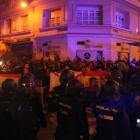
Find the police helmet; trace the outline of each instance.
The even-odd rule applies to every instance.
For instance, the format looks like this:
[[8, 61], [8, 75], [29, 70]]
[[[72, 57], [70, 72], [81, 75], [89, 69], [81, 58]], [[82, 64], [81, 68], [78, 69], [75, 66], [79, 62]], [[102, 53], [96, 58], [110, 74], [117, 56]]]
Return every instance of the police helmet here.
[[118, 83], [116, 81], [112, 80], [108, 80], [104, 86], [103, 90], [104, 88], [103, 96], [105, 97], [113, 95], [120, 95], [119, 91], [120, 93], [120, 88]]
[[69, 70], [65, 70], [67, 69], [63, 70], [60, 74], [59, 79], [60, 83], [65, 83], [66, 85], [68, 81], [72, 79], [74, 79], [74, 74]]
[[17, 87], [20, 93], [21, 91], [22, 94], [26, 94], [27, 96], [31, 96], [33, 94], [34, 90], [34, 85], [35, 87], [34, 80], [34, 79], [28, 76], [22, 75], [24, 76], [22, 76], [18, 79], [17, 86]]
[[34, 75], [35, 74], [30, 73], [27, 73], [23, 75], [31, 77], [35, 82], [36, 78]]
[[121, 72], [115, 70], [113, 71], [112, 71], [108, 77], [108, 80], [113, 80], [119, 83], [120, 84], [122, 80], [123, 76], [122, 76]]
[[140, 89], [140, 72], [135, 74], [131, 77], [130, 84], [133, 90], [134, 89]]
[[66, 88], [66, 93], [69, 95], [75, 97], [73, 96], [77, 97], [80, 97], [80, 94], [81, 92], [84, 88], [83, 84], [80, 82], [81, 81], [77, 79], [73, 79], [69, 81]]
[[17, 86], [16, 82], [15, 81], [15, 80], [8, 78], [6, 79], [2, 82], [2, 89], [3, 91], [7, 91], [7, 92], [9, 91], [12, 92], [10, 91], [14, 92], [16, 90]]

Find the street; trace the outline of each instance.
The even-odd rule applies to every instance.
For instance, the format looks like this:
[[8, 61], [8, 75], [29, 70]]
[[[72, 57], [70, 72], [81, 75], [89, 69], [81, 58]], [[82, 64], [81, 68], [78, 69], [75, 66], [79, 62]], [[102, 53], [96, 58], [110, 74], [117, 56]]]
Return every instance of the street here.
[[[40, 128], [40, 130], [38, 134], [38, 140], [54, 140], [53, 133], [54, 135], [55, 129], [57, 126], [57, 122], [56, 113], [48, 113], [46, 110], [46, 104], [44, 104], [44, 112], [47, 119], [47, 128]], [[95, 129], [96, 127], [96, 120], [92, 113], [92, 109], [91, 108], [87, 108], [86, 110], [88, 118], [89, 128], [90, 137], [91, 137], [96, 133]]]

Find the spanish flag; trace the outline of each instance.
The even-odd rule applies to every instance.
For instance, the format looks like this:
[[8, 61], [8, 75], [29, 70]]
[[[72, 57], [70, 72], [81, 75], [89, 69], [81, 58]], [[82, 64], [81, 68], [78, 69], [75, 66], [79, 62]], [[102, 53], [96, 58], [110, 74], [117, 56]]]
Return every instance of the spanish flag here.
[[1, 42], [0, 40], [0, 57], [9, 49], [8, 45], [2, 40]]

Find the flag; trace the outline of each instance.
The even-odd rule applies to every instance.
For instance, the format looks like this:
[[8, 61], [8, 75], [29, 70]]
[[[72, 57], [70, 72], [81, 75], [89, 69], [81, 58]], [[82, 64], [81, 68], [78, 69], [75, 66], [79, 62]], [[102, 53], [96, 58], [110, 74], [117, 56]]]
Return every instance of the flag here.
[[109, 74], [111, 73], [108, 71], [86, 71], [84, 74], [84, 78], [83, 79], [84, 85], [85, 87], [89, 87], [89, 79], [92, 78], [92, 77], [97, 79], [98, 81], [98, 86], [101, 87], [101, 83], [100, 78], [102, 77], [103, 78], [107, 77], [108, 73]]
[[[59, 79], [60, 73], [52, 72], [50, 74], [50, 91], [52, 91], [53, 87], [61, 85], [60, 84]], [[82, 83], [83, 79], [83, 75], [82, 72], [73, 71], [75, 78], [80, 80]]]
[[2, 83], [5, 79], [10, 78], [14, 80], [15, 80], [16, 84], [19, 78], [20, 76], [21, 78], [21, 74], [0, 74], [0, 93], [2, 90]]
[[9, 49], [8, 45], [2, 40], [0, 42], [0, 57]]
[[[90, 85], [89, 84], [89, 79], [92, 77], [96, 78], [98, 81], [98, 86], [101, 87], [101, 82], [100, 78], [102, 77], [103, 78], [107, 77], [107, 75], [111, 72], [105, 71], [88, 71], [84, 73], [84, 77], [83, 74], [83, 73], [79, 71], [78, 73], [78, 71], [74, 71], [74, 73], [75, 79], [79, 79], [84, 85], [86, 89], [88, 89]], [[53, 87], [61, 85], [60, 84], [59, 79], [60, 73], [52, 72], [50, 74], [50, 91], [52, 91]]]

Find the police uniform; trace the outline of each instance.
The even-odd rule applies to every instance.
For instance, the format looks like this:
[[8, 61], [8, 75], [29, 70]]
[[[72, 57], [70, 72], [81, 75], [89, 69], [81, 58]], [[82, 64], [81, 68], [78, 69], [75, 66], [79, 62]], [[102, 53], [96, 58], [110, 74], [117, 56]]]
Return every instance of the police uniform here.
[[57, 126], [55, 136], [56, 140], [80, 140], [80, 135], [82, 135], [84, 139], [84, 140], [88, 140], [89, 138], [89, 133], [88, 124], [87, 120], [86, 111], [82, 102], [79, 100], [76, 101], [74, 100], [70, 97], [66, 95], [65, 96], [61, 96], [58, 100], [57, 109], [57, 114], [58, 128]]
[[42, 127], [46, 127], [46, 121], [45, 117], [43, 113], [43, 109], [41, 99], [41, 95], [35, 91], [34, 85], [34, 81], [31, 77], [27, 76], [23, 76], [18, 79], [18, 89], [19, 91], [18, 96], [16, 96], [13, 100], [11, 104], [12, 114], [13, 117], [17, 128], [19, 129], [20, 133], [21, 136], [23, 140], [37, 140], [37, 139], [36, 135], [39, 130], [40, 123], [42, 126]]
[[57, 112], [57, 117], [58, 125], [56, 129], [56, 131], [54, 135], [56, 140], [80, 140], [80, 136], [82, 136], [84, 140], [88, 140], [89, 138], [89, 131], [87, 119], [85, 107], [84, 103], [83, 103], [81, 98], [80, 93], [82, 89], [82, 85], [80, 81], [77, 79], [73, 79], [69, 81], [67, 86], [66, 89], [66, 94], [58, 97], [57, 100], [55, 108]]
[[0, 140], [21, 140], [20, 136], [18, 134], [18, 130], [15, 126], [12, 115], [11, 108], [10, 109], [11, 105], [11, 102], [16, 93], [16, 82], [12, 79], [6, 78], [8, 79], [5, 79], [2, 83], [2, 92], [0, 94]]
[[94, 110], [94, 114], [96, 118], [97, 124], [97, 129], [96, 127], [97, 135], [97, 140], [132, 140], [132, 133], [130, 128], [130, 124], [127, 112], [125, 107], [122, 102], [116, 101], [111, 101], [104, 99], [103, 99], [99, 102], [101, 103], [97, 103], [95, 108]]
[[130, 80], [131, 90], [132, 94], [125, 97], [123, 99], [124, 104], [127, 106], [128, 110], [128, 114], [130, 119], [131, 127], [133, 135], [133, 139], [135, 140], [139, 140], [140, 138], [140, 87], [139, 89], [140, 81], [140, 73], [136, 73], [138, 74], [133, 75], [131, 81]]
[[96, 118], [97, 125], [96, 129], [97, 133], [93, 139], [98, 140], [132, 140], [132, 134], [130, 126], [130, 123], [126, 109], [123, 103], [119, 101], [119, 86], [117, 82], [110, 80], [104, 85], [104, 91], [103, 98], [97, 100], [95, 105], [96, 105], [93, 112]]

